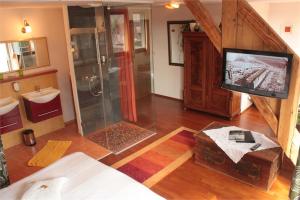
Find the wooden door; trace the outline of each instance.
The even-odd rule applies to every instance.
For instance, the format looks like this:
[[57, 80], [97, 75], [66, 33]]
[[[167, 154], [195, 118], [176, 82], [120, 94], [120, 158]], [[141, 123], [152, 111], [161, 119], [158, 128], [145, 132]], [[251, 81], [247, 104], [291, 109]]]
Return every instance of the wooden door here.
[[192, 33], [185, 33], [184, 41], [185, 63], [185, 74], [184, 81], [185, 79], [184, 96], [184, 106], [188, 107], [201, 110], [205, 109], [205, 90], [206, 64], [208, 57], [207, 50], [205, 46], [206, 44], [205, 40], [201, 39], [205, 37], [204, 35], [199, 37], [199, 36], [195, 37]]
[[231, 92], [221, 88], [222, 80], [222, 66], [221, 57], [219, 53], [215, 48], [207, 36], [206, 42], [207, 42], [206, 46], [210, 53], [209, 54], [209, 60], [207, 64], [206, 79], [206, 94], [207, 92], [206, 99], [206, 107], [210, 112], [221, 115], [230, 117], [230, 110]]

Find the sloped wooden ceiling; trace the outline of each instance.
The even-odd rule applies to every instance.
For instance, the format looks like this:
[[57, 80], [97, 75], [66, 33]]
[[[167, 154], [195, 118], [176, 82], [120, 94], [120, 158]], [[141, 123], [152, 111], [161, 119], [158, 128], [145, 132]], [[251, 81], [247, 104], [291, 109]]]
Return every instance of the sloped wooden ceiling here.
[[222, 52], [222, 48], [236, 48], [282, 52], [294, 54], [293, 65], [292, 65], [290, 89], [288, 99], [282, 100], [256, 96], [251, 96], [254, 103], [277, 137], [280, 144], [288, 156], [294, 129], [296, 124], [296, 120], [300, 85], [299, 57], [295, 53], [258, 14], [247, 2], [246, 0], [222, 0], [222, 32], [216, 27], [209, 13], [199, 0], [184, 0], [185, 5], [187, 6], [220, 53]]

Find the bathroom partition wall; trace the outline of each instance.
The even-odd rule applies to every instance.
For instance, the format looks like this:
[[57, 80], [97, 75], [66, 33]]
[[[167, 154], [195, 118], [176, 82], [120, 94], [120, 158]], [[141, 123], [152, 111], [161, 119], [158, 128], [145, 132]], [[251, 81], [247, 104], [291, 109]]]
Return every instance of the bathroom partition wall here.
[[151, 7], [143, 8], [132, 6], [101, 6], [97, 7], [81, 6], [68, 6], [68, 12], [72, 55], [74, 66], [76, 85], [76, 91], [78, 98], [79, 109], [80, 113], [79, 126], [83, 135], [95, 132], [121, 121], [129, 122], [137, 125], [143, 128], [155, 131], [155, 113], [152, 112], [153, 105], [151, 91], [151, 70], [150, 15]]
[[119, 100], [120, 102], [119, 87], [118, 88], [119, 81], [118, 77], [119, 71], [119, 67], [113, 65], [112, 59], [108, 53], [107, 36], [104, 18], [104, 7], [88, 8], [84, 8], [77, 6], [68, 7], [70, 29], [74, 68], [81, 120], [81, 124], [83, 135], [105, 127], [117, 121], [121, 120]]

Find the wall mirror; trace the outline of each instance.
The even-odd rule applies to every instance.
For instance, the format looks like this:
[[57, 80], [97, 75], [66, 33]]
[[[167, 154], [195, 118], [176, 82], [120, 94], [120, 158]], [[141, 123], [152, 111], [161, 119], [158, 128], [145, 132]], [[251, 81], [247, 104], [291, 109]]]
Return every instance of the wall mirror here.
[[41, 37], [39, 38], [32, 38], [27, 40], [17, 41], [8, 41], [0, 42], [0, 73], [4, 73], [16, 71], [21, 69], [25, 70], [34, 68], [39, 67], [48, 66], [50, 65], [47, 41], [46, 37]]

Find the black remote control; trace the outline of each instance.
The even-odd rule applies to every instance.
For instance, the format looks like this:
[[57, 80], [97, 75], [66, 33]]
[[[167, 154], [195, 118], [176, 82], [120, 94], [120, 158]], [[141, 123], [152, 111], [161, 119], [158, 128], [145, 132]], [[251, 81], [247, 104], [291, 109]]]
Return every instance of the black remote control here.
[[252, 151], [254, 151], [262, 145], [259, 143], [256, 144], [249, 149]]

